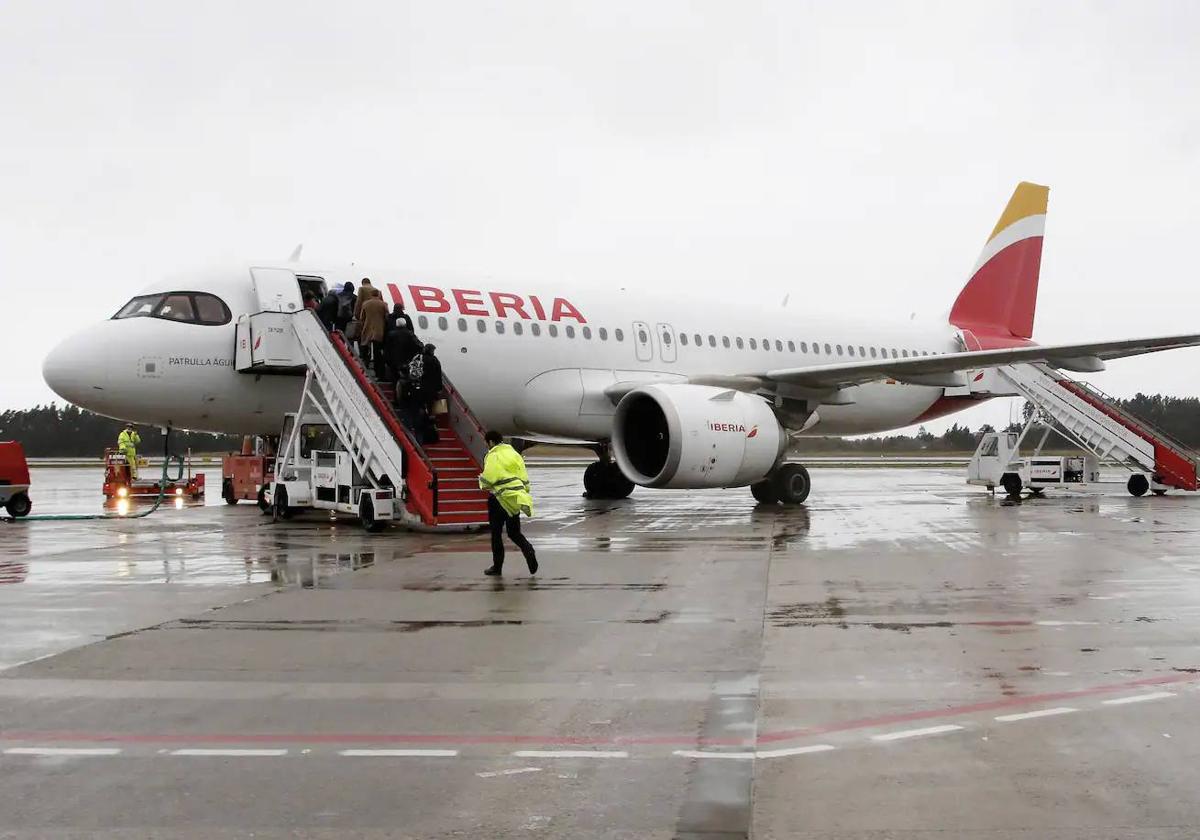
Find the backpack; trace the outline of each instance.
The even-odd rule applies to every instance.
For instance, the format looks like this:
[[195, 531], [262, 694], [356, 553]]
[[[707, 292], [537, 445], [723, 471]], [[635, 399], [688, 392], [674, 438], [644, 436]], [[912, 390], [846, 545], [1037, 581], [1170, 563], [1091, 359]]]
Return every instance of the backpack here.
[[337, 318], [349, 320], [352, 316], [355, 303], [355, 296], [351, 295], [338, 295], [338, 301]]
[[409, 380], [415, 384], [419, 384], [423, 378], [424, 374], [424, 363], [423, 354], [418, 353], [412, 357], [408, 364], [408, 372]]

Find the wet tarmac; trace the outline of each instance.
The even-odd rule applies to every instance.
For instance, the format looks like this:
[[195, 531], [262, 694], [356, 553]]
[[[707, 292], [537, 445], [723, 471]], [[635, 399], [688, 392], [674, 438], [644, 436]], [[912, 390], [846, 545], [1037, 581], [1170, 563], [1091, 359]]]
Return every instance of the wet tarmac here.
[[[795, 510], [755, 508], [745, 492], [638, 492], [622, 503], [581, 499], [579, 468], [533, 469], [540, 515], [526, 525], [543, 567], [531, 578], [514, 551], [499, 581], [480, 574], [489, 561], [486, 537], [391, 532], [378, 536], [318, 517], [274, 525], [250, 504], [170, 508], [138, 521], [0, 523], [0, 837], [155, 837], [1052, 838], [1181, 838], [1197, 836], [1200, 741], [1200, 497], [1054, 496], [1014, 504], [965, 486], [959, 469], [817, 470], [810, 504]], [[88, 509], [96, 500], [84, 477], [57, 470], [34, 476], [38, 510]]]

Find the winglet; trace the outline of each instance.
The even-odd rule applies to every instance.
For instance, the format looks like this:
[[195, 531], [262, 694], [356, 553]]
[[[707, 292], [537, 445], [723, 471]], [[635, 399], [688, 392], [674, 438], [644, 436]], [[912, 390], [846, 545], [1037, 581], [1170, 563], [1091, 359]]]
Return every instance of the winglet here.
[[288, 261], [292, 263], [295, 263], [299, 261], [303, 247], [303, 243], [298, 244], [291, 254]]
[[978, 337], [1030, 339], [1032, 335], [1037, 297], [1049, 188], [1022, 181], [1016, 188], [977, 261], [972, 276], [955, 301], [949, 319], [953, 325], [969, 330]]

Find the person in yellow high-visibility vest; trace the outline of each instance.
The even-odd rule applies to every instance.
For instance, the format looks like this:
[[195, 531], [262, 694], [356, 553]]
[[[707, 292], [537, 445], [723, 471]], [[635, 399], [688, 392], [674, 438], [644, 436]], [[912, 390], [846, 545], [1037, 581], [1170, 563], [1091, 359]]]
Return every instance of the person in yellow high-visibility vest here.
[[479, 477], [479, 486], [489, 492], [488, 506], [493, 558], [493, 565], [484, 571], [487, 576], [501, 575], [505, 554], [502, 533], [506, 531], [509, 537], [521, 550], [531, 575], [538, 571], [538, 561], [533, 547], [521, 532], [520, 515], [532, 516], [533, 511], [529, 480], [525, 464], [520, 454], [511, 446], [504, 443], [501, 435], [494, 430], [486, 432], [485, 439], [490, 448], [485, 458], [483, 472]]
[[131, 423], [126, 425], [118, 437], [117, 447], [126, 459], [129, 469], [129, 477], [131, 481], [137, 479], [137, 447], [141, 441], [140, 436]]

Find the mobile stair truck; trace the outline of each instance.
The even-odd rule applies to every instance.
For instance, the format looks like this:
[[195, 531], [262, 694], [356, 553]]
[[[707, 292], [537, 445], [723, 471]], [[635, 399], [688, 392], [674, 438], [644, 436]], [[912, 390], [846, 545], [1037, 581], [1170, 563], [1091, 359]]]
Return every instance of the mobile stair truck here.
[[385, 386], [375, 382], [359, 362], [340, 333], [327, 333], [314, 312], [301, 305], [297, 276], [285, 269], [251, 269], [262, 311], [242, 317], [237, 324], [236, 369], [246, 374], [303, 375], [306, 379], [298, 409], [285, 418], [270, 485], [263, 497], [278, 521], [310, 509], [357, 516], [367, 531], [379, 531], [392, 521], [419, 530], [474, 530], [487, 525], [487, 497], [475, 481], [486, 453], [484, 431], [448, 378], [445, 384], [450, 412], [439, 419], [439, 442], [425, 447], [399, 419]]
[[[1053, 486], [1080, 486], [1099, 482], [1101, 463], [1111, 463], [1132, 471], [1125, 485], [1129, 493], [1138, 497], [1150, 491], [1159, 496], [1171, 489], [1200, 490], [1200, 455], [1169, 438], [1160, 430], [1124, 411], [1115, 400], [1097, 389], [1042, 364], [1016, 364], [996, 369], [994, 376], [1006, 383], [1010, 393], [1024, 396], [1036, 409], [1020, 432], [993, 432], [983, 435], [968, 467], [968, 483], [992, 489], [1001, 486], [1009, 497], [1018, 498], [1025, 488], [1036, 495]], [[1051, 431], [1056, 430], [1077, 446], [1079, 452], [1064, 456], [1046, 454], [1042, 451]], [[1028, 455], [1022, 453], [1021, 446], [1040, 433], [1040, 437]]]

